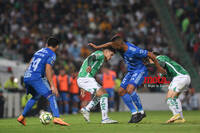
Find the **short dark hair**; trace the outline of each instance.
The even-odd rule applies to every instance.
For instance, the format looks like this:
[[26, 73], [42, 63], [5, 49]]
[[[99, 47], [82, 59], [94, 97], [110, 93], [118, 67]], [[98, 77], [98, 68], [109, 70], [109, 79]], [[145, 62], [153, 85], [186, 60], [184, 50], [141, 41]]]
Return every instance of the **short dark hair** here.
[[108, 47], [103, 48], [103, 50], [107, 49], [113, 52], [114, 53], [116, 53], [116, 50], [110, 46]]
[[111, 39], [112, 43], [113, 42], [120, 39], [121, 40], [123, 40], [122, 36], [119, 34], [115, 34]]
[[58, 45], [60, 44], [59, 40], [54, 37], [49, 37], [47, 40], [47, 45], [50, 46], [54, 47], [54, 48]]

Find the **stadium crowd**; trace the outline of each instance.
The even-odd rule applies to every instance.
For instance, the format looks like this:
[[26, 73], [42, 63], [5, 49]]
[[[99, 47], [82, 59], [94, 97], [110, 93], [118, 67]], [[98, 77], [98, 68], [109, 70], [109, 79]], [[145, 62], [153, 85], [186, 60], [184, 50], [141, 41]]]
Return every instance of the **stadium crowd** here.
[[[187, 45], [187, 49], [191, 54], [192, 58], [193, 56], [193, 61], [196, 66], [199, 66], [200, 62], [200, 13], [200, 1], [198, 0], [169, 0], [169, 4], [173, 12], [175, 19], [176, 21], [177, 19], [178, 26], [185, 41]], [[198, 68], [198, 69], [200, 73], [200, 68]]]
[[158, 52], [162, 52], [165, 54], [169, 54], [169, 49], [166, 42], [166, 39], [163, 34], [161, 28], [160, 23], [153, 8], [150, 3], [143, 0], [128, 0], [124, 1], [116, 0], [109, 0], [105, 2], [94, 0], [75, 0], [71, 1], [59, 0], [49, 0], [45, 1], [39, 0], [26, 0], [18, 1], [14, 0], [6, 1], [0, 1], [0, 13], [1, 17], [0, 26], [0, 46], [3, 50], [0, 52], [2, 56], [12, 59], [22, 60], [28, 63], [32, 55], [36, 50], [44, 46], [46, 37], [50, 35], [55, 35], [62, 41], [62, 46], [58, 52], [60, 60], [64, 60], [69, 64], [77, 64], [73, 62], [79, 61], [90, 53], [87, 46], [88, 42], [96, 42], [101, 43], [107, 41], [114, 33], [119, 32], [123, 33], [127, 40], [139, 44], [141, 48], [151, 49]]

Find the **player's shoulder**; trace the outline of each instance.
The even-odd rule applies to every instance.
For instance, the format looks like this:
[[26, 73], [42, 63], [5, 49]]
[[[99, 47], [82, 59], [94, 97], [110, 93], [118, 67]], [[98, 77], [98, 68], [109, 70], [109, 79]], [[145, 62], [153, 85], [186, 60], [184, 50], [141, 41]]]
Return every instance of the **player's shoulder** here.
[[94, 55], [99, 56], [103, 55], [103, 51], [99, 50], [96, 51], [91, 54]]

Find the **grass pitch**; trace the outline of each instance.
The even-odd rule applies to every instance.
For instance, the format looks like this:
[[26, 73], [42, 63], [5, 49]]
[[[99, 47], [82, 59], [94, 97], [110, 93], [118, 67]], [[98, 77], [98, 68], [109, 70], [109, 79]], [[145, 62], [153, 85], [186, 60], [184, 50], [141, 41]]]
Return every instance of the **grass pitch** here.
[[190, 111], [184, 112], [184, 116], [186, 120], [186, 123], [182, 124], [165, 124], [165, 121], [169, 119], [171, 117], [171, 113], [168, 111], [148, 111], [147, 113], [146, 111], [147, 117], [143, 119], [144, 120], [137, 124], [129, 124], [127, 123], [130, 118], [130, 113], [126, 112], [121, 112], [109, 113], [109, 116], [113, 119], [117, 120], [120, 122], [117, 124], [108, 124], [106, 125], [100, 124], [101, 120], [101, 114], [99, 113], [91, 113], [91, 121], [90, 123], [86, 123], [83, 118], [80, 114], [76, 115], [65, 115], [61, 117], [65, 119], [65, 121], [71, 124], [71, 126], [67, 127], [52, 124], [51, 122], [49, 125], [42, 125], [37, 117], [27, 118], [26, 120], [28, 125], [24, 127], [17, 122], [16, 119], [0, 119], [0, 133], [200, 133], [200, 111]]

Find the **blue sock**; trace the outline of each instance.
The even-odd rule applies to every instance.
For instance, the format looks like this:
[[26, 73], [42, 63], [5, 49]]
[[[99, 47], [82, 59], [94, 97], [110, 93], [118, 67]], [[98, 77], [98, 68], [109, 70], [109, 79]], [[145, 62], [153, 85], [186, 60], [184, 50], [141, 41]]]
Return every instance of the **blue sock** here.
[[133, 101], [137, 107], [139, 112], [144, 110], [143, 109], [143, 108], [138, 94], [134, 91], [133, 92], [131, 95], [131, 97]]
[[22, 114], [24, 117], [25, 117], [30, 110], [31, 110], [35, 103], [36, 103], [37, 99], [31, 98], [27, 103]]
[[137, 111], [135, 107], [132, 102], [132, 100], [129, 94], [126, 93], [125, 95], [121, 96], [124, 102], [128, 107], [131, 112], [132, 113], [136, 113]]
[[72, 107], [72, 113], [77, 113], [78, 112], [78, 108], [76, 107]]
[[69, 104], [65, 104], [65, 113], [68, 114], [69, 112]]
[[50, 106], [52, 112], [54, 117], [59, 117], [59, 112], [57, 104], [56, 99], [54, 95], [51, 95], [48, 99]]

